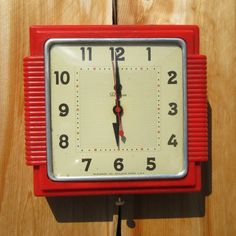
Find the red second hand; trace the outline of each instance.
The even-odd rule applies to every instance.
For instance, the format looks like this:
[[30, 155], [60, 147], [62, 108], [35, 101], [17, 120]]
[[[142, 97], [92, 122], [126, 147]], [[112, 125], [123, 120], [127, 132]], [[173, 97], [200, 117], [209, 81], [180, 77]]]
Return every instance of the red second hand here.
[[118, 102], [117, 100], [116, 107], [116, 111], [118, 115], [119, 129], [119, 136], [123, 137], [124, 135], [124, 133], [121, 119], [120, 115], [121, 111], [121, 109], [118, 104]]

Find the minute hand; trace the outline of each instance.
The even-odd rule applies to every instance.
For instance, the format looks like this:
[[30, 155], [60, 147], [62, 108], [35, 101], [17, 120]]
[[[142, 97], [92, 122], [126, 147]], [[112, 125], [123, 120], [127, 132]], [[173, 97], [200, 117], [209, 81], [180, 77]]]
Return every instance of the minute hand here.
[[115, 88], [114, 88], [116, 92], [116, 100], [117, 100], [119, 101], [121, 97], [121, 94], [122, 86], [120, 82], [120, 77], [118, 63], [116, 59], [115, 64], [115, 79], [114, 77], [115, 81]]

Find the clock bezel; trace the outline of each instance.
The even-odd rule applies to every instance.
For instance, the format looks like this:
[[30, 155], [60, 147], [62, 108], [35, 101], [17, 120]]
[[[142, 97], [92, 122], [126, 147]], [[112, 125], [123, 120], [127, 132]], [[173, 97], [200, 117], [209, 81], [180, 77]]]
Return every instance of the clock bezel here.
[[[168, 179], [183, 178], [187, 174], [188, 164], [188, 151], [187, 112], [187, 57], [187, 53], [186, 44], [184, 40], [180, 38], [52, 38], [47, 40], [44, 47], [45, 65], [45, 85], [46, 107], [46, 131], [47, 161], [47, 172], [50, 179], [54, 181], [86, 181], [107, 180], [105, 181], [114, 180], [142, 180], [149, 179], [153, 180], [158, 179]], [[183, 170], [176, 174], [167, 174], [145, 175], [140, 176], [134, 175], [112, 175], [97, 177], [99, 176], [94, 176], [62, 177], [58, 177], [53, 174], [53, 168], [52, 159], [53, 161], [52, 151], [51, 118], [51, 109], [50, 78], [50, 49], [52, 45], [59, 44], [69, 45], [74, 44], [84, 45], [94, 44], [111, 44], [111, 46], [115, 44], [143, 44], [164, 44], [166, 45], [174, 43], [181, 47], [182, 51], [182, 75], [183, 81], [182, 85], [183, 97], [183, 142], [184, 140], [183, 149], [184, 154], [183, 163]]]

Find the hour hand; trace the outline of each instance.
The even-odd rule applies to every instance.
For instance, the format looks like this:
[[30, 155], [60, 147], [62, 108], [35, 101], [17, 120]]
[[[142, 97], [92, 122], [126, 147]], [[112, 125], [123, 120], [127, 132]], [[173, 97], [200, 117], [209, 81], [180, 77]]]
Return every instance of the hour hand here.
[[119, 137], [119, 118], [117, 113], [116, 115], [116, 123], [112, 123], [115, 136], [116, 142], [118, 149], [120, 148]]
[[118, 148], [119, 148], [120, 143], [119, 142], [119, 137], [120, 137], [122, 142], [125, 143], [126, 141], [126, 136], [125, 138], [122, 122], [121, 117], [123, 113], [123, 109], [120, 105], [120, 104], [119, 100], [113, 108], [113, 111], [116, 117], [116, 123], [113, 123], [113, 128], [117, 144]]

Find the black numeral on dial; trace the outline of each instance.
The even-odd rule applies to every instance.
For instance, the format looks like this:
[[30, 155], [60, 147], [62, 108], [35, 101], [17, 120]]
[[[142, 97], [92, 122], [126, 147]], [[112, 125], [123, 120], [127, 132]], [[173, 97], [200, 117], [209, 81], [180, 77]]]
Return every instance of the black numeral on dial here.
[[86, 47], [81, 47], [80, 49], [82, 53], [82, 61], [85, 61], [87, 57], [88, 61], [90, 61], [92, 60], [92, 48], [90, 47], [84, 48]]
[[124, 55], [125, 51], [124, 48], [120, 47], [115, 48], [113, 47], [108, 48], [110, 49], [111, 53], [111, 60], [114, 61], [114, 60], [119, 61], [125, 61], [125, 59]]
[[69, 106], [67, 104], [63, 103], [59, 105], [59, 111], [60, 111], [59, 115], [63, 117], [67, 116], [69, 112]]
[[58, 71], [54, 71], [54, 73], [56, 77], [56, 83], [57, 85], [61, 84], [65, 85], [69, 83], [70, 79], [70, 75], [68, 71], [62, 71], [61, 73]]
[[147, 160], [147, 165], [146, 170], [152, 171], [152, 170], [156, 169], [155, 157], [148, 157]]
[[175, 148], [178, 144], [177, 139], [176, 140], [176, 135], [172, 134], [168, 141], [168, 145], [173, 145]]
[[60, 136], [59, 139], [59, 146], [64, 149], [68, 147], [69, 145], [69, 139], [67, 135], [64, 134]]
[[123, 158], [117, 158], [114, 162], [114, 166], [115, 170], [120, 171], [122, 171], [124, 169]]
[[86, 163], [85, 170], [86, 171], [88, 171], [90, 166], [91, 162], [92, 159], [90, 158], [84, 158], [83, 160], [82, 158], [82, 163], [85, 162]]
[[169, 110], [168, 114], [174, 116], [172, 115], [176, 115], [178, 112], [177, 108], [177, 104], [173, 102], [169, 103], [169, 105], [171, 110]]
[[147, 47], [146, 49], [148, 53], [148, 61], [151, 61], [151, 47]]
[[169, 71], [168, 74], [169, 75], [168, 84], [177, 84], [177, 78], [176, 80], [177, 74], [175, 71]]

